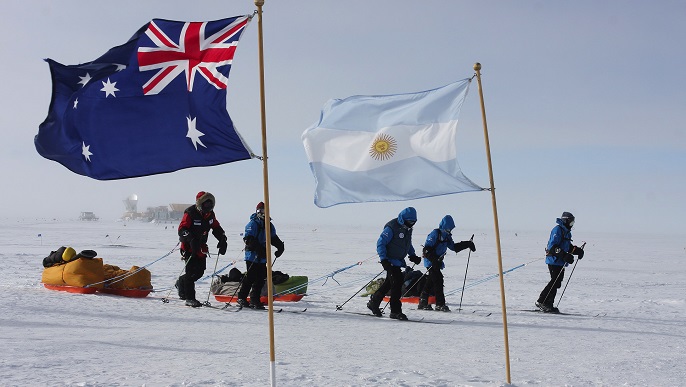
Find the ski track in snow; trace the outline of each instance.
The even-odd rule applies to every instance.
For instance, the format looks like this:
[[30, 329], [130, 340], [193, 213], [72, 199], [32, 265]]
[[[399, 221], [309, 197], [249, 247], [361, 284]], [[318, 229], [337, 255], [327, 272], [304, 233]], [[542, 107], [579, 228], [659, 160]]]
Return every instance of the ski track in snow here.
[[[269, 342], [268, 313], [230, 313], [210, 308], [187, 308], [172, 293], [168, 304], [161, 302], [183, 267], [177, 252], [149, 267], [154, 288], [162, 290], [140, 300], [102, 294], [82, 295], [45, 290], [40, 283], [43, 258], [61, 245], [96, 250], [104, 262], [126, 269], [147, 264], [168, 253], [177, 243], [176, 224], [151, 224], [132, 222], [25, 221], [5, 222], [0, 237], [0, 258], [4, 264], [0, 277], [0, 345], [0, 384], [10, 386], [269, 386]], [[451, 324], [412, 324], [344, 313], [335, 309], [382, 269], [373, 257], [379, 227], [369, 229], [278, 224], [279, 233], [288, 248], [273, 268], [292, 275], [306, 275], [312, 280], [359, 261], [364, 263], [308, 286], [308, 295], [297, 303], [276, 303], [274, 307], [307, 312], [274, 314], [276, 385], [296, 386], [506, 386], [505, 357], [499, 283], [497, 278], [466, 289], [459, 313], [460, 291], [446, 299], [454, 312], [415, 311], [416, 305], [406, 304], [403, 310], [410, 318], [443, 321]], [[686, 376], [686, 326], [683, 236], [647, 236], [586, 233], [575, 229], [575, 239], [588, 241], [585, 258], [579, 263], [558, 307], [564, 312], [578, 314], [559, 316], [528, 312], [549, 276], [542, 258], [505, 275], [505, 280], [512, 386], [672, 386], [681, 385]], [[540, 258], [550, 230], [539, 232], [501, 232], [504, 270]], [[474, 235], [478, 251], [471, 254], [467, 284], [498, 272], [493, 232], [469, 230], [458, 224], [454, 232], [456, 240]], [[241, 255], [243, 225], [223, 223], [229, 237], [229, 251], [219, 259], [219, 268], [236, 259], [238, 269], [245, 270]], [[446, 290], [461, 289], [467, 256], [465, 252], [446, 256]], [[343, 306], [343, 311], [366, 312], [366, 298], [356, 296]], [[422, 244], [430, 229], [418, 226], [414, 232], [416, 248]], [[208, 300], [208, 279], [196, 285], [200, 302]], [[212, 256], [205, 274], [210, 274], [215, 262]], [[118, 236], [116, 246], [105, 235]], [[224, 305], [209, 297], [214, 306]]]

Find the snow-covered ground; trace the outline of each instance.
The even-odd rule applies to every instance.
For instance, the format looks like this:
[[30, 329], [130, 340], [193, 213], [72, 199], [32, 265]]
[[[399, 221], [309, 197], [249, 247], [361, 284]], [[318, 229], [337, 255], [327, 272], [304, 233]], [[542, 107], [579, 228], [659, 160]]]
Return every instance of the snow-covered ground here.
[[[264, 386], [270, 383], [268, 314], [254, 311], [228, 312], [208, 308], [190, 309], [173, 297], [171, 303], [161, 303], [183, 267], [177, 251], [149, 266], [156, 292], [141, 300], [100, 294], [80, 295], [45, 290], [40, 283], [43, 258], [61, 245], [96, 250], [105, 262], [126, 269], [151, 263], [168, 253], [177, 244], [176, 224], [101, 221], [88, 222], [47, 220], [3, 221], [0, 230], [0, 347], [0, 386]], [[410, 323], [346, 313], [365, 311], [366, 298], [355, 297], [338, 312], [335, 305], [343, 303], [382, 269], [375, 259], [375, 242], [382, 227], [333, 227], [288, 225], [275, 222], [287, 251], [274, 265], [274, 270], [321, 280], [309, 284], [308, 294], [301, 302], [274, 304], [285, 311], [275, 315], [275, 375], [278, 386], [501, 386], [507, 384], [499, 279], [478, 282], [498, 272], [493, 230], [469, 230], [459, 225], [454, 231], [456, 240], [468, 239], [473, 232], [477, 251], [471, 254], [462, 312], [457, 312], [467, 259], [467, 251], [446, 256], [446, 291], [458, 290], [447, 299], [453, 313], [418, 311], [406, 304], [403, 311], [411, 318], [447, 322], [451, 324]], [[574, 231], [576, 245], [586, 241], [586, 257], [578, 264], [558, 308], [576, 315], [560, 316], [528, 312], [549, 276], [542, 258], [549, 232], [501, 231], [504, 270], [526, 264], [505, 275], [512, 385], [521, 386], [679, 386], [686, 380], [686, 276], [682, 267], [686, 256], [686, 240], [683, 236], [589, 234], [580, 229]], [[218, 260], [219, 269], [235, 260], [238, 268], [244, 269], [241, 252], [243, 224], [224, 224], [229, 236], [229, 252]], [[415, 231], [415, 247], [420, 247], [431, 228], [418, 225]], [[199, 301], [208, 300], [208, 280], [197, 284]], [[356, 263], [361, 263], [324, 281], [326, 274]], [[207, 274], [211, 274], [215, 261], [209, 260]], [[307, 308], [304, 314], [287, 313]]]

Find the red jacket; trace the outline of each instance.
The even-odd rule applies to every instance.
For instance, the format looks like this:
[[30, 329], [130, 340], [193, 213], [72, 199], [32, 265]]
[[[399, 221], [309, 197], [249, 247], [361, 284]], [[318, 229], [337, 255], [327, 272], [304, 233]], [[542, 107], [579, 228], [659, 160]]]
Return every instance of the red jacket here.
[[214, 236], [219, 240], [224, 237], [225, 232], [216, 218], [213, 211], [203, 215], [197, 209], [195, 205], [187, 208], [179, 225], [178, 230], [179, 238], [181, 242], [181, 252], [186, 257], [190, 257], [194, 252], [196, 257], [205, 258], [208, 251], [207, 240], [208, 242], [208, 234], [211, 229]]

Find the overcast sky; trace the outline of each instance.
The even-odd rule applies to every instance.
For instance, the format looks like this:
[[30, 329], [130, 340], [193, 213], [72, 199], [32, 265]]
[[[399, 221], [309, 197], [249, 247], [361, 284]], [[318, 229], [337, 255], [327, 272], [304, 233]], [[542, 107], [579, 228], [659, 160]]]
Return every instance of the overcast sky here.
[[[360, 94], [389, 94], [426, 90], [472, 76], [474, 62], [481, 62], [500, 226], [503, 230], [549, 230], [563, 210], [577, 215], [576, 230], [648, 233], [684, 233], [686, 177], [686, 22], [686, 1], [470, 1], [288, 1], [266, 0], [263, 12], [271, 216], [279, 223], [382, 225], [409, 204], [418, 209], [419, 227], [435, 228], [443, 215], [452, 214], [462, 235], [475, 228], [493, 228], [491, 197], [488, 192], [459, 194], [405, 202], [348, 204], [320, 210], [313, 203], [314, 183], [301, 141], [301, 133], [316, 121], [326, 100]], [[208, 190], [217, 196], [217, 216], [224, 222], [244, 223], [263, 196], [262, 162], [254, 160], [119, 181], [99, 181], [78, 175], [36, 153], [33, 139], [46, 116], [51, 95], [51, 82], [46, 57], [67, 65], [90, 61], [129, 39], [136, 30], [153, 18], [202, 22], [254, 12], [254, 1], [145, 1], [121, 0], [116, 2], [25, 0], [0, 2], [2, 55], [0, 128], [4, 146], [0, 154], [3, 218], [76, 218], [81, 211], [93, 211], [104, 220], [114, 220], [124, 212], [123, 199], [136, 193], [140, 207], [192, 202], [198, 190]], [[229, 83], [229, 113], [253, 151], [261, 154], [257, 22], [255, 18], [243, 35], [234, 60]], [[458, 134], [458, 158], [464, 174], [483, 187], [489, 185], [478, 91], [475, 82], [462, 110]]]

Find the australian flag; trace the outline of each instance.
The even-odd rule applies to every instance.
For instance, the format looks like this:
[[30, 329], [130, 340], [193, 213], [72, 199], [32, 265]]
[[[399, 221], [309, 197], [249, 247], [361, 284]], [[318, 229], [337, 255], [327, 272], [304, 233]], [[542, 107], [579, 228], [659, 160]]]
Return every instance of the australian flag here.
[[34, 141], [38, 153], [44, 157], [59, 162], [73, 172], [101, 180], [121, 179], [169, 172], [191, 167], [216, 165], [253, 158], [252, 153], [235, 128], [227, 110], [226, 99], [229, 73], [238, 42], [251, 17], [247, 15], [208, 22], [184, 22], [155, 19], [140, 28], [127, 43], [113, 48], [94, 61], [78, 65], [63, 65], [47, 58], [50, 67], [53, 86], [48, 116], [40, 126]]

